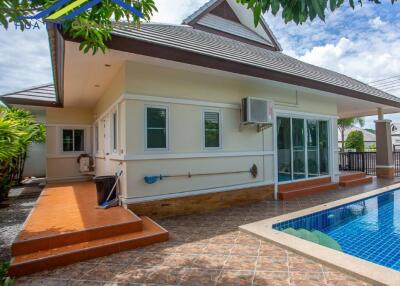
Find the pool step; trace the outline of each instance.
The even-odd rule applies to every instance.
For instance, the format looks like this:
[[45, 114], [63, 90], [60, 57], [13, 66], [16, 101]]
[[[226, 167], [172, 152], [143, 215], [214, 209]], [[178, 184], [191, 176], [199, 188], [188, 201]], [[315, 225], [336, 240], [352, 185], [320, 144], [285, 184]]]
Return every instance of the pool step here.
[[357, 186], [372, 183], [373, 179], [373, 177], [369, 176], [367, 177], [357, 179], [349, 180], [348, 180], [340, 182], [340, 186], [344, 187]]
[[156, 223], [147, 217], [142, 217], [142, 224], [143, 228], [139, 231], [133, 231], [131, 232], [93, 240], [38, 251], [26, 254], [14, 256], [11, 261], [11, 265], [9, 269], [9, 275], [13, 277], [25, 275], [85, 260], [108, 255], [114, 253], [152, 244], [168, 240], [168, 232]]
[[312, 180], [308, 180], [304, 181], [285, 184], [279, 186], [278, 197], [282, 200], [291, 199], [304, 196], [322, 192], [330, 190], [334, 190], [338, 189], [339, 185], [338, 183], [332, 183], [330, 177], [323, 178]]
[[345, 187], [356, 186], [360, 185], [367, 184], [371, 183], [373, 181], [373, 177], [371, 176], [367, 176], [366, 173], [362, 172], [361, 172], [353, 174], [345, 175], [340, 176], [339, 182], [340, 186]]

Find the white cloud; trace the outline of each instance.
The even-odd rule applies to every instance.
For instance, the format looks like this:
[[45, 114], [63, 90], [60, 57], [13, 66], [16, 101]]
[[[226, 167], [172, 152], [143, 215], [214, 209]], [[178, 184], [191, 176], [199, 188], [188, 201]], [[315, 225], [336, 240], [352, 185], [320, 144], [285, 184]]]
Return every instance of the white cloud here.
[[386, 25], [386, 23], [385, 22], [381, 20], [380, 16], [378, 16], [373, 19], [369, 20], [369, 24], [370, 24], [372, 28], [377, 29], [378, 29]]
[[379, 34], [371, 35], [377, 40], [371, 41], [364, 39], [358, 39], [350, 40], [342, 37], [336, 44], [329, 44], [314, 47], [298, 58], [306, 62], [340, 72], [365, 82], [400, 74], [400, 54], [396, 52], [400, 44], [400, 32], [396, 39], [388, 40], [384, 34], [380, 36]]
[[176, 0], [172, 1], [168, 0], [154, 0], [157, 7], [158, 11], [152, 18], [152, 21], [157, 22], [176, 24], [181, 24], [182, 20], [188, 16], [203, 5], [208, 0]]
[[317, 46], [308, 51], [302, 56], [299, 58], [303, 61], [319, 66], [330, 67], [334, 65], [338, 59], [342, 58], [345, 53], [351, 49], [352, 43], [349, 39], [345, 38], [341, 38], [336, 45], [332, 44], [327, 44], [323, 46]]

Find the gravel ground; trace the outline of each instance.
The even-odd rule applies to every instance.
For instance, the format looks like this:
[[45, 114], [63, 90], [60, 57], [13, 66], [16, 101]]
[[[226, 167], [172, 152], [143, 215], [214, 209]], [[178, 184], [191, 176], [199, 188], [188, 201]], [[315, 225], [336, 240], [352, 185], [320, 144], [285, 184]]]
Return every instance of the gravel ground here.
[[10, 247], [13, 241], [19, 232], [27, 216], [28, 216], [36, 201], [40, 191], [34, 192], [30, 191], [29, 195], [19, 192], [19, 196], [10, 198], [10, 206], [5, 208], [0, 208], [0, 261], [8, 261], [11, 256]]

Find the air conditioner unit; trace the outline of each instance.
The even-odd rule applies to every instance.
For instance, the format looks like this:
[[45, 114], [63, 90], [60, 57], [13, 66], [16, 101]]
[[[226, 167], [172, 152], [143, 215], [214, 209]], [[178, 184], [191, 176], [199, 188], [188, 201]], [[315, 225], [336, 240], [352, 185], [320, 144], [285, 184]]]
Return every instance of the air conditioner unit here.
[[274, 113], [274, 106], [273, 101], [259, 98], [248, 97], [242, 99], [241, 120], [241, 125], [257, 125], [259, 128], [264, 129], [272, 125], [274, 118], [273, 111]]

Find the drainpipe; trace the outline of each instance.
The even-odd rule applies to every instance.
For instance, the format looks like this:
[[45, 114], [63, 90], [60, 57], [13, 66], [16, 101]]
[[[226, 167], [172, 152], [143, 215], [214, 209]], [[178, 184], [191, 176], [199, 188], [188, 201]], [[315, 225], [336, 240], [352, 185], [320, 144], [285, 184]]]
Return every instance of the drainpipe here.
[[277, 200], [278, 200], [278, 157], [277, 138], [277, 125], [276, 127], [277, 122], [277, 118], [274, 110], [274, 114], [273, 133], [273, 147], [274, 153], [273, 157], [274, 163], [273, 162], [274, 168], [274, 199]]

